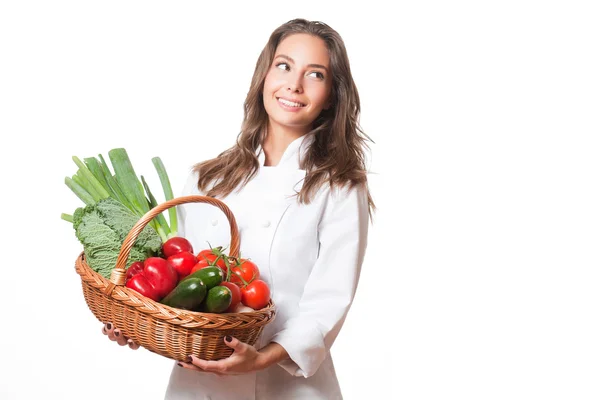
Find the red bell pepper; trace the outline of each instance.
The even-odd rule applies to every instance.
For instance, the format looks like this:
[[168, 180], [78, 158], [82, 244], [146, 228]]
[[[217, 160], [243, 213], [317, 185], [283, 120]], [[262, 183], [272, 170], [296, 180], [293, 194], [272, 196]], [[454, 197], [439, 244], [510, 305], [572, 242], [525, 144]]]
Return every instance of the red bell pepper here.
[[127, 270], [126, 279], [127, 281], [140, 272], [143, 271], [144, 265], [144, 263], [140, 261], [135, 261], [137, 262], [132, 263]]
[[159, 301], [175, 288], [178, 282], [178, 273], [165, 259], [158, 257], [150, 257], [144, 261], [144, 266], [143, 270], [129, 279], [126, 284], [127, 287], [155, 301]]

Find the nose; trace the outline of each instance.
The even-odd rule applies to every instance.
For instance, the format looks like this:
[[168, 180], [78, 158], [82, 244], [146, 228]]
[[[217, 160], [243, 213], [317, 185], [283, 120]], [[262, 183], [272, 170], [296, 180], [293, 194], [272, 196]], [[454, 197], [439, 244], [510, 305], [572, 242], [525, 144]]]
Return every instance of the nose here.
[[300, 85], [292, 84], [291, 83], [288, 87], [288, 91], [290, 91], [296, 93], [302, 93], [302, 89]]
[[302, 77], [300, 73], [300, 76], [294, 77], [290, 77], [290, 81], [288, 82], [288, 86], [287, 90], [296, 93], [302, 93], [303, 89], [301, 83], [301, 79]]

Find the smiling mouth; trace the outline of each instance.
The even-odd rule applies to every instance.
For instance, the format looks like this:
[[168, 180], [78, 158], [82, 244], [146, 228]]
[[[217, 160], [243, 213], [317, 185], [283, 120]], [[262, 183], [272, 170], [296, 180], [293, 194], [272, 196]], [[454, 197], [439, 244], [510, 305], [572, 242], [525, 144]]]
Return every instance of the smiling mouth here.
[[297, 108], [305, 107], [306, 105], [302, 103], [289, 101], [282, 98], [277, 98], [277, 101], [289, 107], [299, 107]]

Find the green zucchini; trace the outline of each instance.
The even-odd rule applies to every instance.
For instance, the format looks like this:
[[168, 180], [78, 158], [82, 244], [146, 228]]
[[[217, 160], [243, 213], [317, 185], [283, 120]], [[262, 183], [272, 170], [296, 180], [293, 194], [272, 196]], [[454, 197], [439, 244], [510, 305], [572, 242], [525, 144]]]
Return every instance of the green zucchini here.
[[200, 306], [207, 294], [207, 288], [205, 283], [199, 278], [183, 279], [166, 297], [161, 300], [161, 303], [172, 307], [189, 310], [193, 310]]

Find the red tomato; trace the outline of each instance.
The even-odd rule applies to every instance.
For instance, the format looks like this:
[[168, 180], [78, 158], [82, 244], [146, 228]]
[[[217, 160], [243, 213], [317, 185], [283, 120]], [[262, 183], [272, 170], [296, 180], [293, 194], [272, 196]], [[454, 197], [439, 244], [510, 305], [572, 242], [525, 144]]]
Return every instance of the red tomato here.
[[203, 257], [208, 257], [210, 259], [215, 259], [217, 256], [214, 250], [221, 251], [220, 250], [220, 248], [216, 248], [213, 250], [214, 249], [206, 249], [201, 251], [197, 254], [197, 258], [198, 260], [202, 260], [205, 258]]
[[167, 259], [167, 263], [171, 265], [177, 272], [180, 280], [181, 279], [190, 274], [192, 269], [196, 264], [196, 257], [192, 253], [185, 251], [176, 254], [171, 256]]
[[224, 286], [225, 286], [229, 288], [232, 294], [232, 298], [231, 303], [227, 310], [224, 312], [228, 313], [235, 312], [233, 311], [240, 302], [241, 300], [241, 291], [239, 287], [233, 283], [231, 282], [223, 282], [219, 285]]
[[252, 283], [241, 289], [241, 293], [242, 297], [241, 302], [245, 305], [254, 309], [257, 310], [264, 308], [268, 303], [270, 299], [270, 290], [267, 284], [263, 281], [259, 279], [255, 279]]
[[[211, 251], [213, 250], [202, 250], [196, 257], [198, 261], [204, 261], [208, 260], [211, 264], [212, 265], [217, 258], [218, 256]], [[226, 265], [224, 260], [222, 256], [215, 264], [223, 269], [225, 268], [226, 270]]]
[[[207, 267], [209, 265], [214, 265], [220, 267], [223, 271], [226, 277], [228, 270], [224, 258], [228, 256], [224, 254], [220, 257], [214, 253], [220, 251], [220, 247], [213, 249], [209, 249], [203, 250], [197, 254], [197, 258], [198, 262], [205, 262]], [[214, 261], [219, 258], [216, 262]]]
[[259, 270], [255, 263], [249, 260], [245, 259], [241, 259], [241, 263], [236, 266], [232, 266], [232, 273], [230, 279], [230, 281], [241, 287], [245, 284], [252, 282], [254, 280], [259, 278], [260, 276]]
[[182, 237], [174, 237], [169, 239], [163, 244], [162, 249], [163, 253], [166, 258], [184, 251], [188, 252], [193, 253], [193, 249], [191, 243], [186, 239]]
[[192, 268], [190, 272], [190, 274], [192, 274], [200, 269], [204, 268], [210, 265], [208, 263], [205, 259], [204, 261], [200, 261], [195, 264]]

